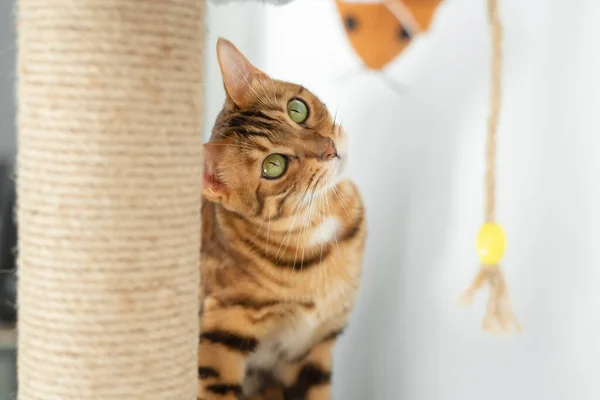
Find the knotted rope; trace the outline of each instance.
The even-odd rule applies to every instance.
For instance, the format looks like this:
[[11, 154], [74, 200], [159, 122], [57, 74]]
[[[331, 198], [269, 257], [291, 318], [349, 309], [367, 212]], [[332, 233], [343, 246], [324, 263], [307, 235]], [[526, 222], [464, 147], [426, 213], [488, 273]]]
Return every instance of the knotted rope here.
[[505, 249], [505, 239], [502, 227], [495, 223], [496, 159], [496, 142], [501, 102], [502, 54], [503, 33], [496, 0], [488, 0], [488, 13], [491, 35], [492, 48], [491, 91], [491, 108], [488, 122], [485, 185], [485, 222], [480, 231], [477, 240], [478, 253], [481, 260], [481, 266], [474, 280], [461, 297], [461, 301], [468, 304], [472, 302], [475, 292], [487, 284], [489, 288], [489, 298], [483, 324], [483, 329], [495, 334], [509, 333], [514, 330], [521, 331], [521, 326], [513, 312], [506, 283], [499, 264]]

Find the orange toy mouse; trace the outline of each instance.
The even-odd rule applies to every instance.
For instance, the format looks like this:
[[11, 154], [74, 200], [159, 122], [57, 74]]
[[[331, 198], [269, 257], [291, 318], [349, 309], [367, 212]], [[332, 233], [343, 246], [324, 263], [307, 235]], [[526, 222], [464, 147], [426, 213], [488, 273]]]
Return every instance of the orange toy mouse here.
[[402, 52], [408, 45], [413, 37], [429, 28], [435, 12], [441, 0], [336, 0], [337, 8], [345, 27], [346, 34], [354, 50], [367, 68], [378, 70], [382, 69]]

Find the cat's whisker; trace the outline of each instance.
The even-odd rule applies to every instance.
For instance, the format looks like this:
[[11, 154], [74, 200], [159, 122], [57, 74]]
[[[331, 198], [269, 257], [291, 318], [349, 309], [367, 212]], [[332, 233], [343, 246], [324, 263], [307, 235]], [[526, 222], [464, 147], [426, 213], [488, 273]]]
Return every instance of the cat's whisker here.
[[340, 133], [335, 131], [338, 126], [336, 123], [339, 109], [339, 103], [336, 108], [336, 110], [333, 117], [333, 120], [331, 129], [332, 133], [334, 136], [335, 138], [336, 133]]
[[336, 110], [334, 114], [333, 121], [333, 128], [334, 128], [339, 125], [337, 125], [337, 119], [340, 105], [339, 104], [336, 106]]
[[[322, 242], [321, 240], [320, 258], [320, 262], [322, 262], [323, 256], [323, 254], [325, 242], [324, 239]], [[320, 196], [320, 202], [321, 200], [320, 209], [323, 209], [325, 204], [324, 200], [324, 196]], [[326, 186], [328, 185], [328, 181], [326, 180], [325, 184]]]
[[[306, 208], [304, 217], [303, 222], [300, 228], [300, 232], [298, 234], [294, 263], [294, 270], [296, 265], [297, 255], [300, 245], [300, 241], [302, 237], [303, 232], [309, 225], [311, 215], [311, 211], [314, 198], [312, 194], [308, 199], [308, 203]], [[304, 241], [303, 246], [303, 253], [304, 251], [304, 246], [307, 244]], [[315, 185], [316, 187], [316, 182]], [[310, 190], [310, 185], [309, 188]]]
[[[312, 204], [309, 211], [310, 213], [309, 224], [306, 228], [305, 232], [304, 233], [304, 245], [302, 248], [302, 260], [300, 264], [300, 268], [301, 270], [304, 265], [304, 253], [306, 249], [306, 244], [308, 240], [308, 232], [311, 225], [313, 221], [314, 208], [316, 201], [317, 198], [320, 198], [319, 193], [317, 193], [317, 184], [315, 184], [315, 185], [312, 192]], [[317, 207], [317, 211], [319, 211], [319, 207]]]
[[[339, 241], [335, 230], [332, 231], [337, 251], [339, 256], [341, 257], [341, 251], [339, 245]], [[348, 282], [352, 282], [354, 278], [345, 271], [347, 270], [342, 270], [341, 273]], [[331, 215], [331, 211], [328, 202], [329, 213], [330, 211], [330, 217]]]
[[244, 240], [246, 240], [251, 236], [257, 236], [263, 224], [266, 219], [267, 214], [264, 215], [263, 220], [259, 225], [254, 235], [251, 235], [250, 231], [246, 232], [245, 237], [244, 235]]
[[[328, 201], [327, 194], [326, 192], [322, 197], [324, 208], [323, 212], [328, 214], [331, 220], [332, 216]], [[320, 280], [324, 282], [328, 281], [328, 275], [329, 277], [327, 270], [321, 270], [320, 273]], [[325, 242], [324, 240], [322, 243], [321, 251], [321, 255], [320, 256], [322, 262], [323, 253], [323, 249]], [[327, 179], [326, 184], [326, 186], [329, 182]], [[335, 234], [335, 230], [331, 231]]]
[[260, 230], [261, 229], [263, 225], [266, 220], [267, 216], [266, 212], [265, 214], [262, 221], [259, 225], [255, 234], [255, 235], [259, 234]]
[[310, 207], [310, 198], [307, 207], [307, 209], [303, 218], [303, 219], [302, 223], [300, 227], [300, 231], [297, 235], [296, 248], [295, 252], [294, 261], [293, 271], [295, 271], [295, 269], [297, 258], [298, 252], [300, 245], [300, 238], [301, 240], [303, 230], [306, 224], [306, 222], [308, 218]]
[[306, 196], [309, 191], [311, 187], [312, 181], [313, 181], [315, 176], [318, 171], [315, 171], [312, 177], [311, 176], [311, 181], [309, 181], [309, 183], [306, 188], [300, 200], [300, 204], [301, 203], [305, 200]]
[[[340, 250], [338, 241], [337, 236], [334, 229], [333, 234], [333, 235], [337, 249], [339, 255], [341, 256], [341, 252]], [[330, 218], [332, 218], [331, 208], [330, 207], [328, 198], [328, 194], [326, 191], [325, 196], [325, 198], [329, 214]]]
[[[279, 247], [275, 257], [278, 263], [283, 257], [283, 255], [287, 249], [288, 245], [288, 240], [286, 240], [290, 234], [295, 225], [295, 222], [298, 214], [294, 212], [294, 217], [290, 226], [282, 239], [282, 240]], [[280, 253], [284, 244], [285, 241], [286, 245], [285, 248], [282, 253], [281, 258], [279, 256]]]
[[[300, 247], [299, 244], [303, 237], [303, 234], [307, 229], [310, 223], [311, 214], [314, 197], [311, 195], [308, 200], [308, 204], [300, 231], [298, 235], [297, 249], [296, 250], [298, 251]], [[305, 240], [302, 244], [303, 251], [306, 244]]]
[[[297, 217], [300, 212], [300, 209], [303, 204], [303, 200], [305, 196], [304, 194], [296, 207], [295, 208], [293, 213], [294, 217], [292, 221], [292, 223], [284, 236], [282, 240], [275, 258], [278, 262], [280, 261], [288, 247], [289, 243], [289, 238], [291, 238], [290, 234], [293, 229], [294, 228]], [[283, 251], [281, 258], [279, 258], [279, 254], [281, 250], [284, 243], [286, 241], [286, 245]]]
[[[319, 222], [323, 222], [323, 213], [322, 215], [323, 207], [323, 196], [318, 196], [319, 198], [318, 213]], [[322, 282], [326, 282], [326, 269], [319, 269], [319, 280]], [[320, 257], [320, 261], [318, 262], [322, 262], [323, 259], [325, 240], [321, 240]], [[327, 178], [325, 181], [325, 185], [327, 185]]]
[[344, 202], [348, 202], [349, 200], [349, 198], [342, 192], [338, 189], [337, 192], [340, 197]]
[[334, 186], [330, 189], [332, 189], [332, 193], [335, 195], [339, 202], [339, 203], [345, 212], [349, 219], [350, 218], [351, 220], [351, 217], [349, 213], [344, 205], [344, 202], [341, 197], [341, 192], [339, 192], [337, 186]]
[[269, 240], [270, 230], [271, 217], [268, 218], [267, 233], [265, 245], [265, 253], [267, 253]]
[[311, 225], [312, 221], [313, 209], [315, 201], [315, 190], [313, 190], [312, 198], [311, 201], [311, 205], [309, 209], [309, 214], [308, 223], [305, 230], [303, 248], [302, 250], [301, 263], [300, 269], [302, 270], [303, 266], [304, 259], [308, 236], [309, 228]]

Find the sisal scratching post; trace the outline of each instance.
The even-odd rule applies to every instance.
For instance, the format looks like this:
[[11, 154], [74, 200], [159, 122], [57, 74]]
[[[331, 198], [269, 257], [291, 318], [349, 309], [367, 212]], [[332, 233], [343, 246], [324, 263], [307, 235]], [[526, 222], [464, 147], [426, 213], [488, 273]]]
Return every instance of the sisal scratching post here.
[[489, 291], [489, 298], [483, 323], [483, 329], [494, 334], [503, 334], [521, 330], [521, 326], [513, 312], [506, 283], [499, 264], [503, 256], [506, 242], [502, 227], [495, 222], [495, 198], [496, 184], [495, 180], [496, 146], [497, 129], [500, 111], [502, 64], [502, 27], [498, 13], [497, 0], [488, 0], [488, 16], [490, 25], [492, 44], [492, 65], [491, 108], [488, 129], [487, 157], [485, 181], [486, 192], [485, 221], [479, 232], [477, 239], [477, 249], [481, 264], [480, 268], [475, 278], [460, 299], [465, 303], [471, 303], [475, 292], [487, 284]]
[[19, 0], [19, 64], [18, 105], [19, 142], [17, 182], [19, 238], [18, 335], [19, 400], [196, 400], [199, 277], [202, 94], [204, 31], [204, 0]]

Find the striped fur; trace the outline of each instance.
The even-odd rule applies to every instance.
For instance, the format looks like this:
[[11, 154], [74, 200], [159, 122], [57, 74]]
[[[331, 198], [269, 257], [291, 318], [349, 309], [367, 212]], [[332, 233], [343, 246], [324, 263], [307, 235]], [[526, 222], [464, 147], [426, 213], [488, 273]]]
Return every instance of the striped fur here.
[[[348, 320], [360, 282], [362, 259], [366, 236], [366, 219], [361, 197], [355, 185], [340, 177], [347, 151], [344, 132], [333, 120], [326, 108], [315, 96], [301, 86], [271, 79], [256, 69], [228, 42], [220, 41], [219, 46], [229, 46], [225, 51], [234, 51], [235, 69], [227, 68], [232, 56], [220, 57], [227, 98], [223, 109], [217, 118], [211, 139], [205, 147], [206, 169], [202, 216], [203, 220], [201, 273], [202, 277], [198, 371], [199, 399], [208, 400], [233, 399], [270, 400], [330, 400], [332, 351]], [[289, 156], [288, 171], [276, 181], [261, 177], [262, 160], [272, 152]], [[286, 105], [291, 98], [301, 98], [309, 107], [309, 117], [303, 124], [296, 124], [287, 116]], [[338, 154], [333, 160], [320, 157], [325, 140], [333, 140]], [[235, 87], [230, 74], [232, 70], [250, 71], [243, 88]]]

